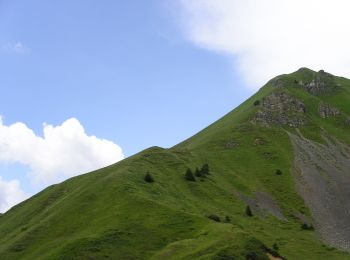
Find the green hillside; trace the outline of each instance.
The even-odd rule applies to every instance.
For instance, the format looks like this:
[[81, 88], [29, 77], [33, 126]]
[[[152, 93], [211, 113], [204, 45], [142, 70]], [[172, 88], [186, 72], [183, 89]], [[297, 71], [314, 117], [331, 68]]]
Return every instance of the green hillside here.
[[[350, 235], [347, 226], [350, 193], [345, 189], [350, 182], [350, 107], [350, 80], [303, 68], [291, 74], [278, 76], [270, 81], [253, 96], [237, 108], [193, 137], [169, 149], [153, 147], [113, 165], [66, 181], [48, 188], [0, 216], [0, 259], [270, 259], [350, 259]], [[192, 170], [196, 181], [186, 180], [185, 175], [188, 168]], [[143, 179], [148, 171], [155, 182], [147, 182]], [[206, 163], [209, 167], [209, 173], [200, 170]]]

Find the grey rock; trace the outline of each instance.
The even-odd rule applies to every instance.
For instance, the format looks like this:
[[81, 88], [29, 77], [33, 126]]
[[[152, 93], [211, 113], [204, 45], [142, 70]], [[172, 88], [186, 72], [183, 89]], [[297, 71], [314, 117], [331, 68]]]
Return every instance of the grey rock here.
[[334, 76], [325, 72], [321, 70], [316, 74], [314, 75], [312, 80], [308, 82], [299, 81], [298, 86], [299, 84], [299, 87], [303, 88], [312, 95], [317, 96], [325, 94], [330, 93], [335, 90], [335, 88], [340, 86], [334, 81]]
[[262, 108], [259, 110], [257, 112], [251, 121], [253, 123], [260, 123], [265, 126], [278, 125], [287, 125], [291, 127], [297, 127], [306, 124], [307, 120], [305, 116], [306, 108], [303, 102], [300, 101], [294, 97], [284, 92], [275, 92], [270, 95], [262, 99]]
[[228, 149], [234, 149], [238, 147], [239, 145], [236, 141], [232, 140], [231, 140], [227, 142], [226, 141], [225, 148]]
[[321, 118], [325, 118], [337, 116], [341, 115], [341, 113], [337, 108], [333, 107], [328, 104], [324, 102], [320, 102], [318, 110]]
[[285, 112], [290, 110], [298, 112], [305, 113], [306, 111], [305, 105], [294, 97], [289, 95], [284, 92], [275, 92], [270, 95], [264, 98], [263, 101], [263, 107], [267, 108], [268, 110], [283, 111]]
[[264, 138], [259, 137], [255, 138], [255, 139], [253, 143], [255, 146], [261, 146], [266, 144], [267, 143], [266, 140], [262, 139]]
[[318, 76], [317, 78], [312, 80], [311, 82], [304, 85], [304, 87], [310, 94], [315, 95], [319, 95], [327, 93], [327, 87], [324, 81], [322, 81]]

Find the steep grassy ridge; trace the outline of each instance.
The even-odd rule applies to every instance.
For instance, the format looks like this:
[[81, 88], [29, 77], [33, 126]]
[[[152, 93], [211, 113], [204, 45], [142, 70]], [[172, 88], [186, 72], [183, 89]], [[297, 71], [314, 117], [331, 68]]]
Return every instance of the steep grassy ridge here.
[[[302, 136], [315, 143], [326, 144], [321, 135], [330, 136], [346, 145], [350, 144], [350, 126], [347, 122], [350, 111], [350, 81], [322, 72], [317, 73], [307, 69], [302, 69], [294, 73], [280, 76], [272, 80], [255, 95], [218, 121], [191, 138], [169, 149], [153, 147], [109, 167], [68, 180], [60, 184], [52, 186], [0, 216], [0, 259], [220, 259], [268, 259], [268, 252], [290, 259], [348, 259], [350, 255], [325, 244], [320, 238], [320, 225], [310, 205], [304, 203], [303, 195], [296, 187], [295, 151], [289, 135]], [[203, 177], [196, 177], [196, 182], [187, 181], [184, 177], [187, 168], [194, 169], [208, 163], [210, 168], [210, 174]], [[340, 115], [321, 118], [319, 108], [321, 101], [341, 111]], [[151, 184], [144, 181], [145, 172], [150, 172], [155, 181]], [[247, 205], [251, 209], [253, 216], [246, 215]], [[220, 222], [212, 220], [209, 215], [220, 217]], [[313, 224], [317, 230], [307, 230]], [[340, 248], [347, 248], [336, 244], [331, 244]]]

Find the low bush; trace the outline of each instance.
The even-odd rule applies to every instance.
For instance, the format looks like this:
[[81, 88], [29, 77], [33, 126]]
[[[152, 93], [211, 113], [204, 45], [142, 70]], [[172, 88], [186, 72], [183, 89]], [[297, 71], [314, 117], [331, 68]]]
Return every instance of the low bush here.
[[282, 175], [282, 171], [278, 169], [276, 169], [275, 174], [278, 175]]
[[152, 176], [148, 171], [144, 177], [144, 181], [146, 181], [148, 183], [153, 183], [154, 182], [154, 178]]
[[221, 222], [221, 221], [220, 217], [214, 214], [210, 214], [212, 215], [207, 216], [208, 218], [216, 222]]
[[273, 249], [277, 251], [279, 250], [279, 247], [277, 243], [274, 243], [273, 245]]
[[312, 224], [303, 223], [301, 226], [301, 229], [304, 230], [314, 230], [314, 228]]

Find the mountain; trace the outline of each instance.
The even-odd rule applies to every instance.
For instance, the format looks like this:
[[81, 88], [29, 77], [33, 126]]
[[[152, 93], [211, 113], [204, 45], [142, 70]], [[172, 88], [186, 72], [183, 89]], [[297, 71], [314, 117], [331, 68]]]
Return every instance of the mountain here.
[[350, 80], [332, 75], [323, 71], [315, 72], [304, 67], [293, 73], [279, 76], [271, 80], [249, 99], [224, 117], [189, 139], [169, 149], [152, 147], [109, 167], [70, 179], [60, 184], [48, 188], [0, 216], [0, 259], [350, 259]]

